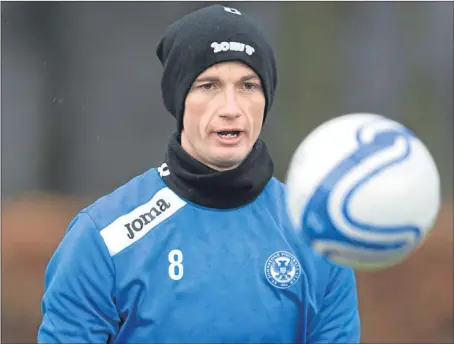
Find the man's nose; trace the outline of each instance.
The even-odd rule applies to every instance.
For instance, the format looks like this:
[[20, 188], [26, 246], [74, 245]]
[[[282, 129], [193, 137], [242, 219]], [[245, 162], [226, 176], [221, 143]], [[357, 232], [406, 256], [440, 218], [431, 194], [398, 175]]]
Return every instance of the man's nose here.
[[223, 98], [222, 102], [223, 100], [222, 108], [220, 112], [220, 116], [223, 117], [235, 118], [240, 116], [241, 114], [241, 110], [240, 105], [238, 101], [238, 96], [235, 91], [236, 90], [231, 89], [227, 89], [224, 91]]

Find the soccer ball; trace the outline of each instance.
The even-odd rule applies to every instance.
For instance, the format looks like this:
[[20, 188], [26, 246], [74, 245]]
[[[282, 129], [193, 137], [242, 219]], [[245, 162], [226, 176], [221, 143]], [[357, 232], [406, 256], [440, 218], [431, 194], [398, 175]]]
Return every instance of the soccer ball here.
[[427, 148], [415, 134], [402, 124], [380, 115], [365, 113], [355, 113], [341, 116], [325, 122], [310, 133], [296, 149], [288, 168], [286, 182], [286, 203], [289, 214], [296, 230], [300, 231], [306, 241], [317, 253], [338, 264], [364, 270], [380, 269], [402, 262], [421, 245], [433, 227], [441, 204], [439, 173], [433, 158]]

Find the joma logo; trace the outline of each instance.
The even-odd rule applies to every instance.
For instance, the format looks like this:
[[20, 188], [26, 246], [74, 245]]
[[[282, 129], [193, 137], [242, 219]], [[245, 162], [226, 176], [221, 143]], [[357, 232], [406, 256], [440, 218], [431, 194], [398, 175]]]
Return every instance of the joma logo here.
[[170, 208], [171, 204], [167, 202], [163, 199], [159, 199], [153, 207], [147, 212], [141, 215], [135, 219], [131, 222], [124, 225], [128, 231], [127, 235], [129, 239], [133, 239], [135, 235], [135, 232], [139, 232], [143, 229], [145, 225], [147, 225], [152, 222], [155, 218], [160, 216], [165, 211]]

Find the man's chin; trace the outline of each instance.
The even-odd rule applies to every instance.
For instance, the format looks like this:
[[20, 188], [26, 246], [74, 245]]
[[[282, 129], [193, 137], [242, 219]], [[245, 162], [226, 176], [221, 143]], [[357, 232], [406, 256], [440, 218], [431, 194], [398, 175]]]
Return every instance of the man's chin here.
[[231, 147], [227, 148], [223, 147], [212, 151], [205, 157], [210, 157], [207, 160], [209, 166], [215, 169], [220, 171], [229, 170], [233, 169], [239, 166], [245, 159], [250, 151], [245, 147]]
[[239, 166], [244, 159], [244, 157], [236, 156], [219, 156], [221, 157], [217, 157], [211, 161], [211, 167], [219, 171], [224, 171], [233, 169]]

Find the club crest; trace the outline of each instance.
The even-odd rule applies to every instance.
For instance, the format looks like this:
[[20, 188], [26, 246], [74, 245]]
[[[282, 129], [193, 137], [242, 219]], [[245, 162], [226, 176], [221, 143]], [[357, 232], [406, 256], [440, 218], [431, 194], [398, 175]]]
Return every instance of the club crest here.
[[271, 255], [267, 260], [265, 266], [265, 275], [270, 284], [278, 288], [283, 289], [289, 288], [291, 286], [299, 279], [301, 269], [300, 264], [296, 258], [291, 254], [285, 251], [278, 251]]

